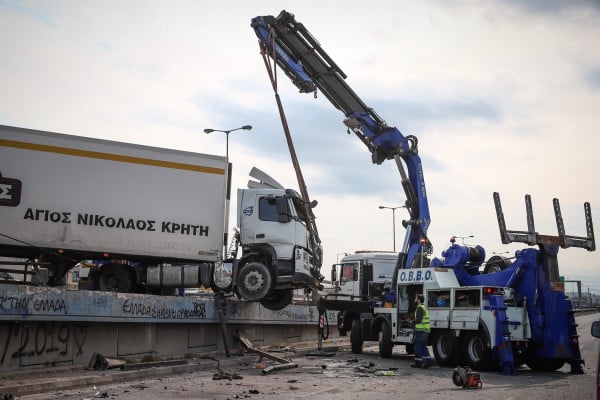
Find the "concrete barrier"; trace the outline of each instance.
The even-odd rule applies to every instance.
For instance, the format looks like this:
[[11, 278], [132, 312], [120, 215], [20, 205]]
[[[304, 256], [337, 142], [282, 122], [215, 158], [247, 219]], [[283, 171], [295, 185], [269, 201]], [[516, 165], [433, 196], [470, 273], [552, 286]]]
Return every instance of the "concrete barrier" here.
[[[211, 296], [163, 296], [86, 291], [69, 291], [62, 289], [0, 284], [0, 372], [47, 366], [86, 365], [95, 352], [108, 357], [118, 357], [133, 361], [158, 359], [224, 351], [225, 345], [215, 302]], [[279, 311], [268, 310], [256, 303], [228, 299], [225, 304], [226, 337], [232, 349], [241, 349], [241, 345], [233, 339], [232, 332], [238, 328], [255, 346], [317, 340], [318, 312], [315, 306], [293, 304]], [[327, 319], [335, 325], [334, 312], [328, 312]], [[338, 332], [333, 325], [332, 331]]]

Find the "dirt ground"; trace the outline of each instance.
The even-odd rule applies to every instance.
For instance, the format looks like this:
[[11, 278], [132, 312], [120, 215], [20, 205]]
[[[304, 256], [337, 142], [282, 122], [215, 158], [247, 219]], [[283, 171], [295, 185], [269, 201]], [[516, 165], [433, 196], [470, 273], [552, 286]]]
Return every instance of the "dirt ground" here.
[[[390, 359], [379, 358], [377, 343], [366, 344], [362, 355], [352, 354], [347, 337], [328, 340], [323, 345], [324, 354], [315, 355], [316, 342], [289, 345], [285, 344], [260, 349], [272, 355], [288, 360], [293, 364], [293, 368], [277, 369], [282, 363], [241, 350], [232, 353], [230, 358], [219, 354], [190, 359], [186, 365], [159, 366], [136, 370], [111, 369], [104, 371], [76, 368], [60, 371], [32, 371], [26, 374], [0, 375], [0, 399], [26, 399], [30, 400], [63, 399], [87, 399], [105, 398], [121, 400], [140, 399], [209, 399], [220, 400], [243, 399], [282, 399], [289, 400], [313, 398], [326, 400], [339, 399], [377, 400], [395, 398], [410, 400], [439, 399], [466, 399], [541, 400], [570, 398], [581, 399], [596, 398], [596, 364], [599, 341], [590, 335], [591, 322], [598, 319], [598, 314], [577, 316], [581, 355], [587, 362], [584, 366], [584, 374], [571, 375], [569, 363], [552, 373], [533, 371], [524, 366], [516, 370], [516, 374], [508, 376], [495, 372], [481, 372], [482, 389], [464, 389], [455, 385], [452, 380], [453, 368], [446, 368], [435, 365], [425, 370], [410, 368], [414, 357], [406, 353], [403, 346], [396, 346]], [[10, 388], [14, 388], [14, 393], [30, 384], [32, 394], [11, 397]]]
[[213, 361], [214, 367], [192, 372], [153, 378], [144, 378], [143, 371], [135, 381], [121, 383], [90, 385], [78, 389], [54, 391], [49, 393], [18, 397], [22, 399], [83, 399], [106, 398], [123, 400], [136, 399], [213, 399], [217, 400], [236, 399], [284, 399], [288, 400], [312, 398], [325, 399], [375, 399], [396, 398], [421, 400], [426, 399], [516, 399], [591, 398], [595, 380], [595, 369], [585, 366], [585, 375], [570, 375], [568, 365], [553, 373], [538, 373], [525, 368], [520, 369], [516, 375], [504, 376], [495, 372], [481, 373], [482, 389], [464, 389], [455, 385], [452, 380], [453, 369], [434, 366], [426, 370], [411, 369], [412, 357], [397, 347], [391, 359], [381, 359], [378, 355], [376, 346], [367, 347], [361, 355], [352, 354], [344, 345], [338, 351], [327, 356], [314, 356], [286, 351], [273, 352], [280, 357], [287, 358], [297, 365], [293, 368], [273, 371], [265, 373], [265, 368], [280, 364], [251, 354], [234, 355], [230, 358]]

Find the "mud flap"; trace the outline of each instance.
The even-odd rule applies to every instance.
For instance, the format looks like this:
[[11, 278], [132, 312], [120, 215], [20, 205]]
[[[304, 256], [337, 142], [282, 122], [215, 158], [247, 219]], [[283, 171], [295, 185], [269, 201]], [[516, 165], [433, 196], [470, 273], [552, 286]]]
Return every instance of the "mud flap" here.
[[571, 366], [570, 374], [584, 374], [583, 365], [585, 363], [581, 356], [579, 345], [579, 336], [576, 329], [577, 325], [575, 321], [572, 305], [570, 300], [566, 300], [568, 303], [568, 310], [567, 321], [569, 333], [571, 347], [572, 359], [569, 361]]

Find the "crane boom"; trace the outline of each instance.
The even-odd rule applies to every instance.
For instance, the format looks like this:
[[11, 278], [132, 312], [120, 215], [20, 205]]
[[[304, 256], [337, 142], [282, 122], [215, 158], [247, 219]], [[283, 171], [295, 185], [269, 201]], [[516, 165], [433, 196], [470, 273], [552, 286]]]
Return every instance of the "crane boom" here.
[[315, 93], [319, 90], [338, 109], [344, 113], [344, 123], [366, 146], [370, 152], [373, 163], [380, 164], [387, 160], [394, 160], [400, 173], [402, 186], [406, 196], [406, 206], [411, 218], [403, 223], [407, 230], [403, 251], [408, 255], [404, 266], [410, 268], [417, 253], [431, 251], [431, 245], [427, 237], [427, 232], [430, 222], [429, 208], [421, 160], [418, 154], [418, 139], [413, 135], [404, 136], [397, 128], [389, 126], [373, 109], [367, 106], [345, 81], [347, 76], [336, 64], [302, 23], [297, 22], [293, 14], [284, 10], [277, 16], [259, 16], [252, 19], [251, 24], [258, 38], [263, 54], [267, 53], [285, 73], [301, 93]]

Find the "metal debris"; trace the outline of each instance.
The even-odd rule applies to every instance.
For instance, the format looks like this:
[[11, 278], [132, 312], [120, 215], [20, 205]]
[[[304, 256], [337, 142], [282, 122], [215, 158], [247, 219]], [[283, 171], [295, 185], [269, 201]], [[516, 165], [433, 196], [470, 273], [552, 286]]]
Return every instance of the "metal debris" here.
[[284, 369], [296, 368], [298, 365], [290, 360], [276, 356], [260, 350], [254, 348], [251, 341], [242, 334], [239, 330], [235, 330], [233, 334], [235, 338], [239, 340], [248, 352], [254, 353], [260, 356], [259, 361], [260, 363], [264, 357], [278, 362], [281, 364], [266, 367], [262, 370], [263, 374], [267, 374], [273, 371]]
[[119, 359], [115, 359], [107, 358], [96, 352], [94, 352], [89, 362], [88, 366], [96, 370], [106, 370], [116, 368], [123, 369], [124, 365], [125, 365], [125, 361]]
[[238, 379], [242, 379], [244, 378], [240, 375], [236, 373], [230, 373], [226, 372], [220, 368], [220, 360], [210, 356], [205, 355], [207, 356], [201, 356], [200, 358], [206, 359], [210, 359], [217, 362], [217, 367], [215, 368], [219, 371], [218, 372], [213, 374], [213, 380], [220, 380], [225, 379], [229, 380]]
[[229, 380], [238, 379], [242, 379], [244, 378], [240, 375], [236, 373], [228, 373], [224, 371], [221, 370], [217, 373], [213, 374], [213, 380], [220, 380], [225, 379]]

